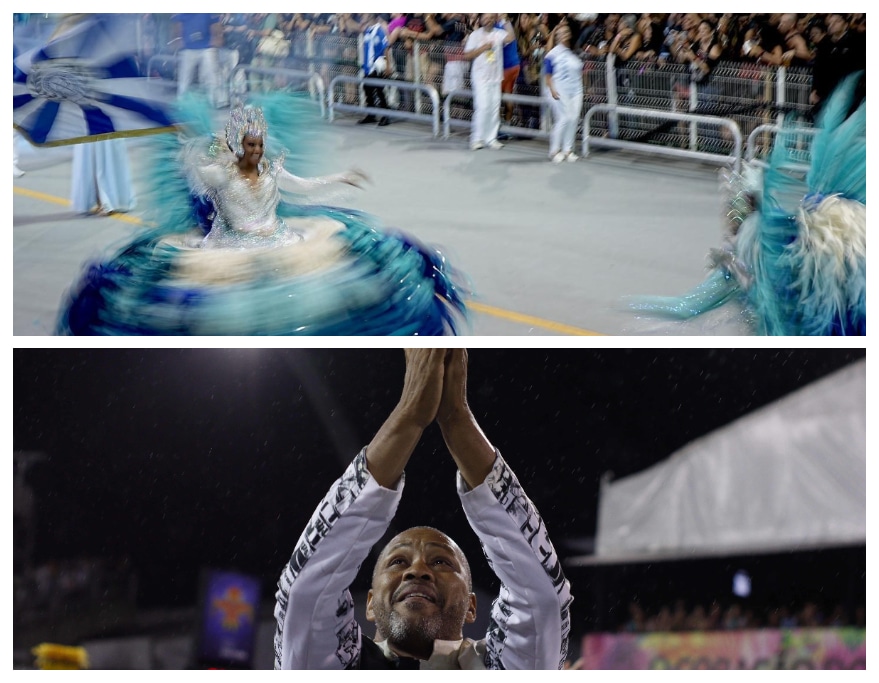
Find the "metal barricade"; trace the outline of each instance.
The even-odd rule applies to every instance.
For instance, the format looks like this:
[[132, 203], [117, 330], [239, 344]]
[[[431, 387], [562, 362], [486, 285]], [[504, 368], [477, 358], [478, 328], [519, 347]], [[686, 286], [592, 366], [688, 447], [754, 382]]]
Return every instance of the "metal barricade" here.
[[[768, 150], [757, 144], [758, 138], [767, 135], [774, 136], [776, 143], [785, 145], [790, 158], [795, 161], [788, 166], [796, 171], [809, 172], [811, 157], [811, 146], [814, 138], [821, 130], [814, 128], [793, 127], [783, 128], [774, 124], [768, 124], [756, 127], [748, 136], [745, 147], [745, 160], [751, 164], [766, 168], [769, 164], [760, 157], [761, 152], [768, 154]], [[783, 139], [778, 143], [778, 133], [782, 133]]]
[[[582, 151], [584, 157], [588, 156], [591, 147], [607, 147], [639, 152], [645, 152], [729, 164], [738, 172], [741, 166], [742, 152], [742, 134], [737, 124], [732, 119], [679, 112], [668, 112], [607, 105], [596, 105], [589, 110], [584, 117]], [[651, 118], [666, 121], [709, 124], [715, 126], [722, 126], [729, 130], [732, 137], [733, 154], [722, 154], [664, 146], [598, 136], [594, 136], [587, 134], [591, 127], [591, 118], [601, 111], [608, 113], [609, 118], [624, 116]]]
[[[443, 104], [443, 136], [446, 140], [450, 137], [451, 127], [464, 128], [469, 129], [472, 125], [472, 119], [460, 119], [453, 117], [451, 104], [453, 100], [460, 100], [472, 102], [473, 94], [471, 90], [454, 90], [446, 95]], [[537, 96], [512, 94], [504, 93], [501, 98], [502, 103], [508, 103], [530, 105], [543, 111], [547, 111], [550, 105], [548, 98]], [[549, 131], [518, 125], [511, 125], [502, 123], [499, 131], [507, 134], [531, 138], [548, 139]]]
[[[337, 76], [357, 77], [361, 71], [361, 61], [358, 43], [358, 36], [343, 36], [332, 34], [308, 35], [309, 44], [306, 46], [309, 69], [319, 74], [325, 83], [332, 83]], [[344, 81], [352, 86], [346, 88], [344, 95], [345, 103], [353, 104], [359, 101], [358, 89], [352, 85], [355, 81]]]
[[[327, 97], [329, 120], [334, 121], [335, 111], [341, 111], [390, 115], [396, 118], [422, 122], [430, 121], [432, 125], [434, 138], [440, 135], [440, 99], [436, 89], [428, 85], [385, 79], [364, 78], [352, 76], [338, 75], [330, 81]], [[404, 91], [426, 95], [433, 105], [431, 113], [425, 114], [407, 111], [383, 109], [345, 102], [335, 102], [335, 87], [340, 84], [358, 87], [365, 84], [386, 87], [392, 86]]]
[[722, 62], [717, 64], [712, 72], [710, 84], [715, 100], [715, 111], [735, 120], [743, 134], [747, 136], [758, 126], [776, 123], [779, 111], [784, 104], [784, 70], [766, 67], [746, 62]]
[[290, 85], [295, 82], [302, 83], [301, 87], [294, 87], [292, 91], [308, 91], [312, 100], [316, 100], [320, 108], [322, 117], [326, 117], [326, 87], [320, 75], [312, 72], [292, 69], [267, 67], [256, 67], [248, 65], [238, 65], [233, 69], [229, 79], [229, 91], [243, 100], [243, 94], [239, 91], [242, 81], [238, 74], [254, 74], [274, 76], [277, 84], [277, 78]]

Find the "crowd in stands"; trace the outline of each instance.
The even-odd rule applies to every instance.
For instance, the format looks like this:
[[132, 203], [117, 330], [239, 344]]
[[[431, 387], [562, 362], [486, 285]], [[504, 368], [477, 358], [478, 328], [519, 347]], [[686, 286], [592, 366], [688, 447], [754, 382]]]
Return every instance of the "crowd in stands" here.
[[[816, 88], [823, 92], [840, 70], [846, 73], [865, 67], [866, 14], [591, 14], [520, 14], [501, 15], [513, 24], [520, 67], [517, 86], [535, 86], [542, 68], [543, 56], [552, 48], [554, 28], [564, 23], [571, 29], [573, 51], [585, 60], [604, 59], [612, 53], [619, 66], [631, 61], [688, 65], [703, 80], [718, 61], [738, 61], [768, 66], [815, 67]], [[269, 14], [217, 14], [223, 28], [224, 46], [238, 51], [239, 64], [260, 63], [260, 41], [273, 33], [292, 43], [308, 38], [356, 37], [370, 28], [374, 15], [351, 14]], [[479, 14], [392, 13], [375, 15], [387, 25], [389, 49], [404, 48], [410, 51], [414, 40], [423, 43], [462, 43], [479, 25]], [[160, 33], [166, 33], [173, 52], [173, 37], [167, 27], [169, 15], [144, 15], [156, 36], [155, 52], [167, 51]], [[278, 56], [275, 66], [294, 59], [293, 53]], [[356, 63], [356, 54], [343, 56]], [[411, 72], [400, 75], [411, 79]]]
[[657, 610], [649, 610], [635, 601], [630, 602], [628, 609], [628, 619], [618, 628], [622, 632], [636, 633], [735, 630], [769, 628], [820, 628], [849, 627], [866, 628], [865, 605], [860, 605], [850, 611], [840, 604], [833, 605], [826, 611], [814, 602], [805, 602], [799, 609], [786, 606], [769, 607], [761, 610], [736, 602], [725, 606], [716, 601], [709, 605], [695, 604], [689, 610], [685, 600], [678, 600], [672, 605], [663, 605]]

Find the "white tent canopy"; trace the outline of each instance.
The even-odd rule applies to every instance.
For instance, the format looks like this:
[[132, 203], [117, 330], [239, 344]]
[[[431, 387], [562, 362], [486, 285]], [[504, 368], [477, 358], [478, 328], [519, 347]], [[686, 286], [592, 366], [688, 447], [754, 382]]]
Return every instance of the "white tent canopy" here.
[[601, 487], [595, 557], [574, 563], [585, 564], [771, 552], [866, 543], [866, 367], [864, 359], [834, 373], [683, 447], [669, 458], [647, 470]]

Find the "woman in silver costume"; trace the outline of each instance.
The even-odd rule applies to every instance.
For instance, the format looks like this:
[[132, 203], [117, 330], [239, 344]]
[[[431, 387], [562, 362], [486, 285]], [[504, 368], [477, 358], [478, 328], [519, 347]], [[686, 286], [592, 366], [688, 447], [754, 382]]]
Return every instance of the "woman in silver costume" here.
[[239, 106], [232, 110], [223, 135], [215, 135], [208, 149], [204, 150], [204, 141], [198, 138], [185, 145], [181, 157], [192, 192], [209, 200], [215, 210], [213, 226], [204, 241], [206, 247], [226, 246], [249, 247], [299, 241], [302, 234], [290, 229], [278, 215], [281, 189], [301, 195], [307, 195], [333, 184], [345, 184], [360, 188], [367, 177], [357, 170], [316, 178], [303, 178], [293, 175], [284, 168], [284, 153], [271, 160], [264, 155], [268, 127], [261, 108]]
[[325, 197], [346, 186], [361, 187], [367, 176], [356, 170], [323, 177], [301, 178], [284, 169], [285, 153], [266, 156], [267, 120], [278, 121], [279, 140], [302, 155], [308, 131], [290, 112], [295, 103], [289, 94], [275, 101], [266, 100], [268, 116], [259, 107], [234, 107], [223, 133], [190, 137], [181, 147], [174, 138], [162, 142], [146, 182], [154, 187], [150, 203], [156, 211], [155, 227], [134, 239], [109, 259], [89, 264], [67, 297], [57, 326], [59, 334], [94, 335], [434, 335], [456, 333], [458, 316], [467, 314], [457, 275], [440, 252], [399, 231], [387, 232], [374, 217], [354, 210], [285, 199], [285, 194]]

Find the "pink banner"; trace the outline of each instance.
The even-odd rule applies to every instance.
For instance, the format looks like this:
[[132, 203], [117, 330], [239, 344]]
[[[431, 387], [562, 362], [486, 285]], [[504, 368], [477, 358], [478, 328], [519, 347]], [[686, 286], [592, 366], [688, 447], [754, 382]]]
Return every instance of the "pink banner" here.
[[866, 669], [865, 629], [851, 628], [828, 628], [824, 629], [758, 630], [719, 632], [693, 632], [638, 634], [593, 634], [585, 636], [582, 644], [583, 668], [590, 669]]

